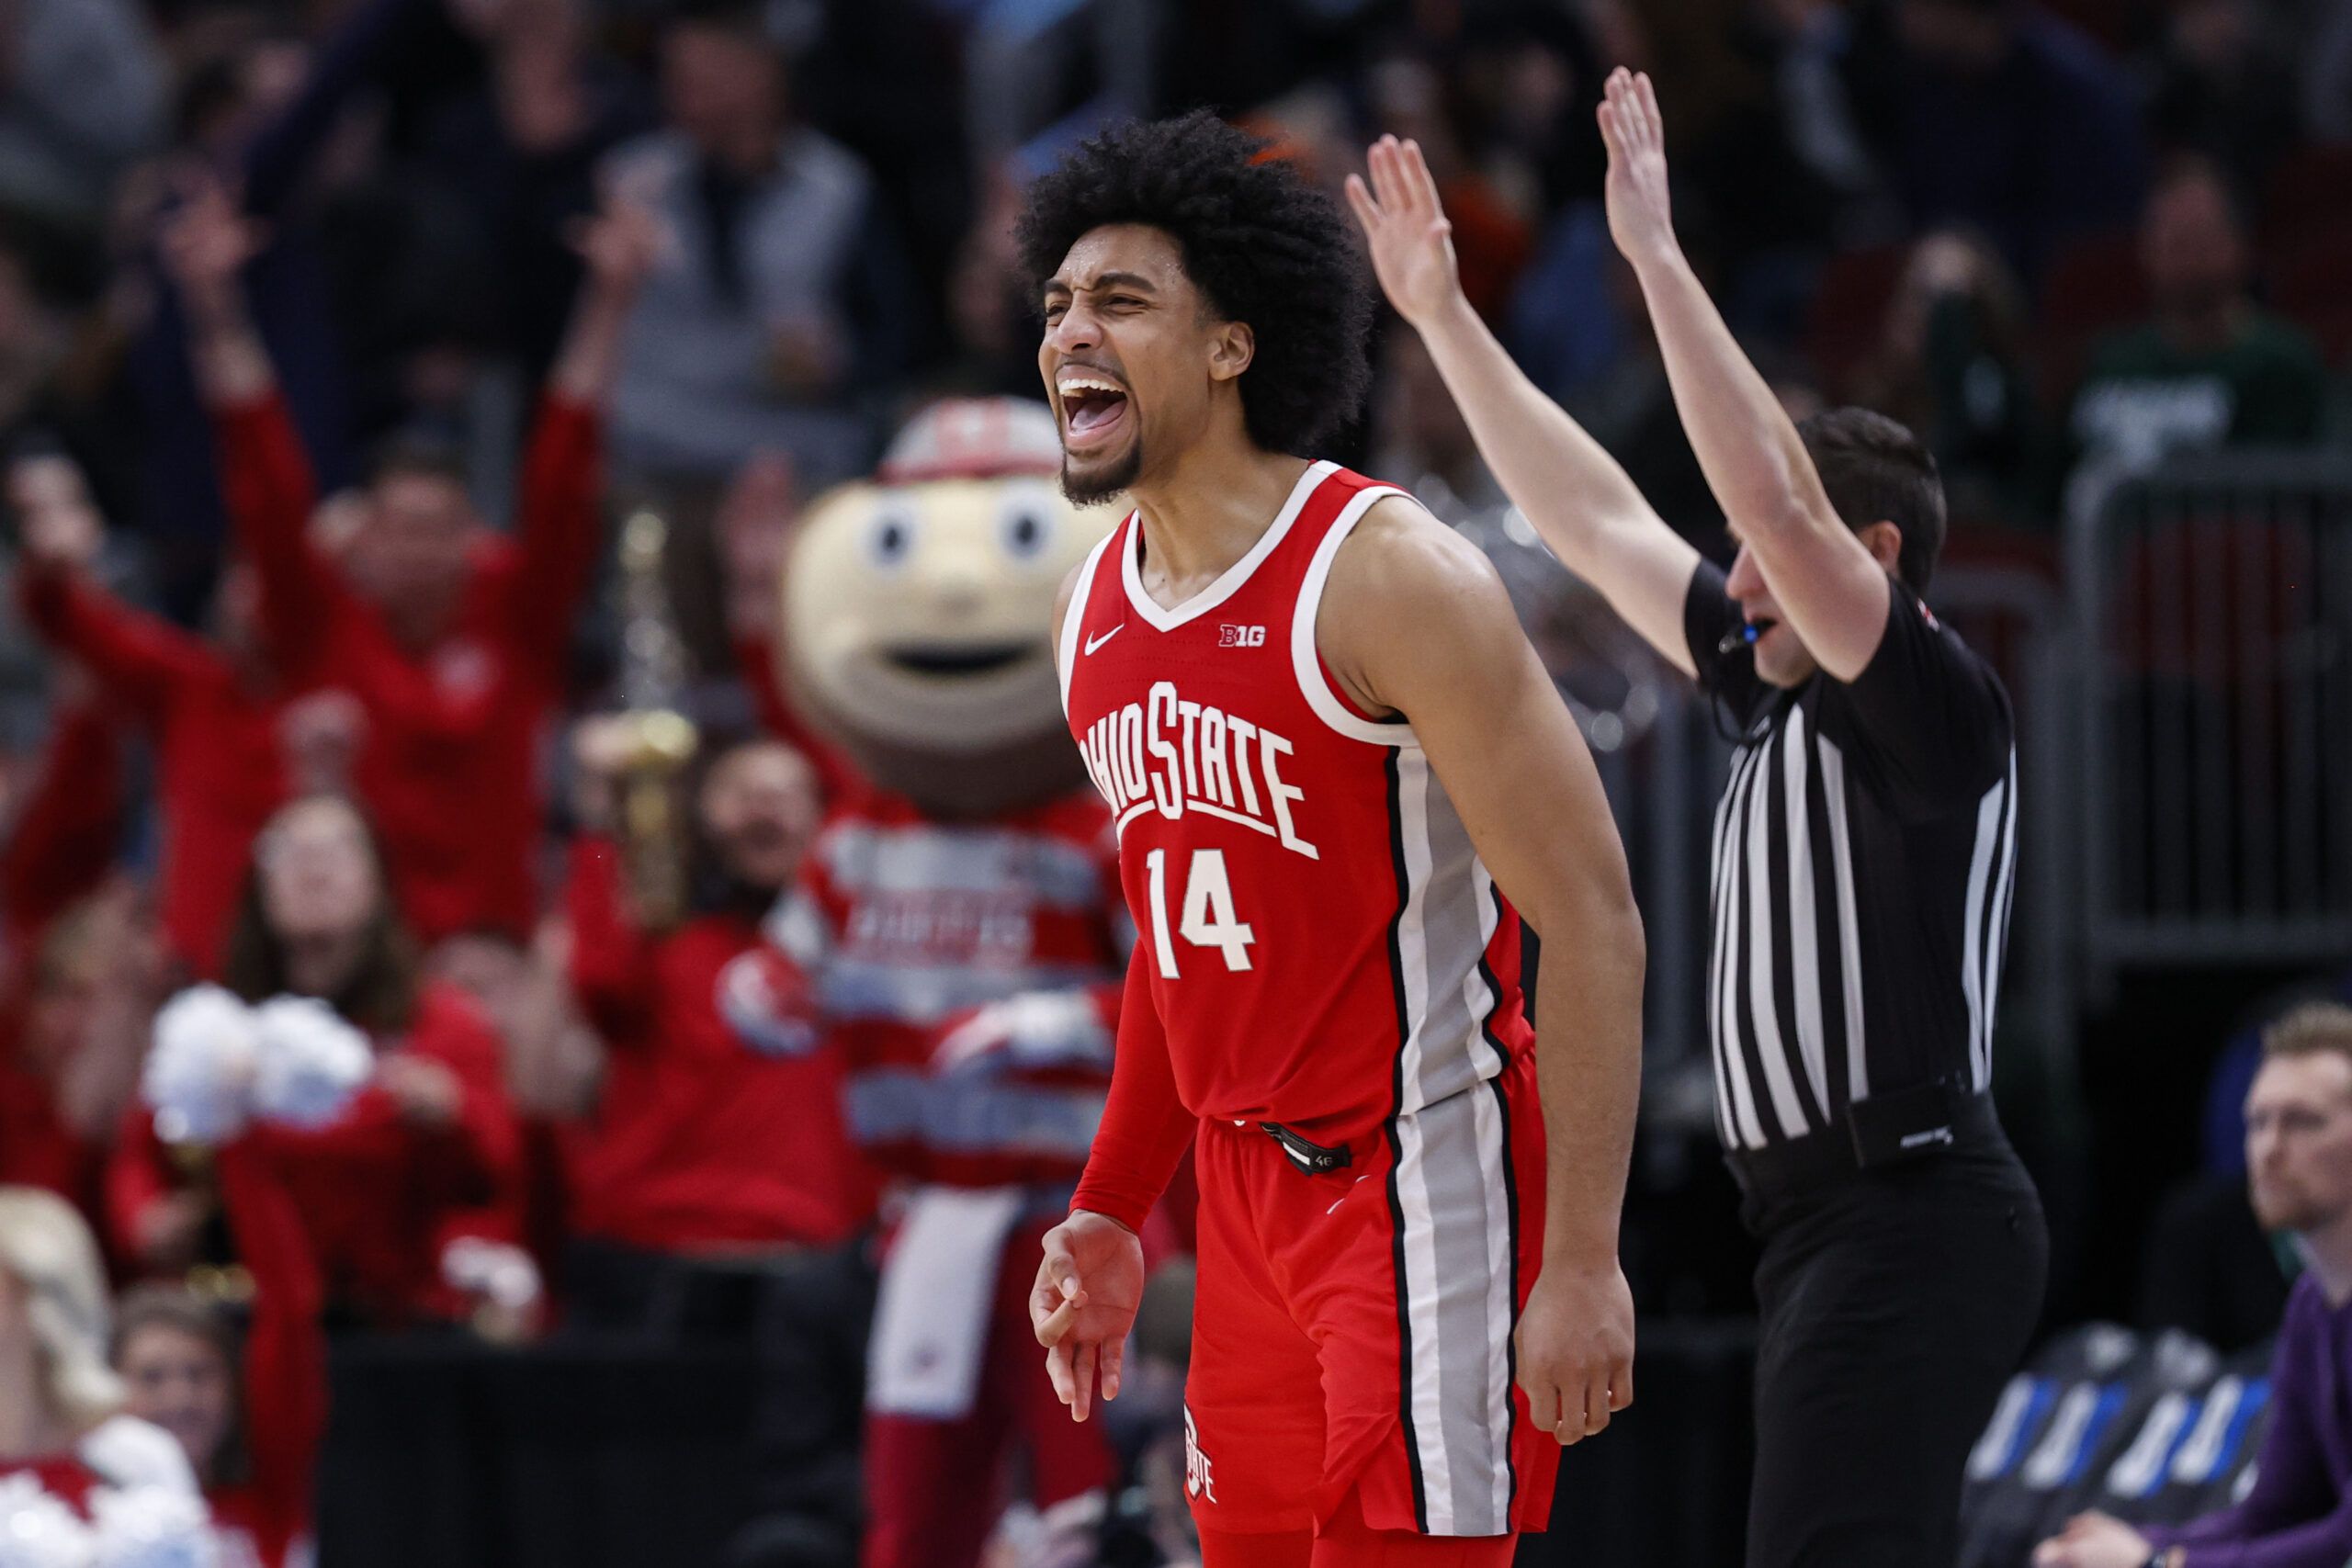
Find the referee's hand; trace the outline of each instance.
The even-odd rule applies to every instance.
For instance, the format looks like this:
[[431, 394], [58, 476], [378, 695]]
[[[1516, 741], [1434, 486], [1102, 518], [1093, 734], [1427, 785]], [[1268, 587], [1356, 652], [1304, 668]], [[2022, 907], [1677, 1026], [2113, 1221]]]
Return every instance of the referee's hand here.
[[1631, 1291], [1614, 1258], [1597, 1265], [1547, 1259], [1532, 1291], [1516, 1332], [1519, 1382], [1528, 1396], [1533, 1421], [1566, 1447], [1605, 1429], [1612, 1413], [1632, 1404], [1634, 1322]]
[[1043, 1258], [1029, 1303], [1038, 1342], [1047, 1348], [1046, 1367], [1057, 1394], [1077, 1422], [1086, 1420], [1098, 1381], [1103, 1400], [1114, 1399], [1119, 1390], [1125, 1345], [1137, 1312], [1146, 1277], [1141, 1243], [1133, 1231], [1106, 1216], [1080, 1210], [1045, 1235]]

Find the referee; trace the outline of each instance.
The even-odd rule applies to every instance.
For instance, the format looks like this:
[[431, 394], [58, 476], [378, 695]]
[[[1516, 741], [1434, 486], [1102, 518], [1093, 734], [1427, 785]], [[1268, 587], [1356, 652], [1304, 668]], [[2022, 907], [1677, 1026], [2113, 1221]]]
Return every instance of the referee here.
[[1561, 559], [1727, 712], [1741, 739], [1714, 824], [1707, 995], [1720, 1132], [1763, 1256], [1748, 1568], [1951, 1568], [1963, 1465], [2040, 1314], [2048, 1245], [2038, 1197], [1996, 1121], [1986, 1090], [2017, 842], [2010, 705], [1996, 676], [1921, 603], [1944, 536], [1944, 501], [1932, 458], [1901, 425], [1860, 410], [1838, 410], [1795, 428], [1738, 347], [1681, 255], [1672, 230], [1659, 114], [1647, 79], [1618, 72], [1602, 107], [1610, 226], [1642, 283], [1683, 423], [1740, 549], [1727, 576], [1667, 527], [1610, 457], [1521, 375], [1461, 296], [1445, 221], [1418, 150], [1385, 140], [1351, 196], [1390, 301], [1421, 334], [1500, 482]]

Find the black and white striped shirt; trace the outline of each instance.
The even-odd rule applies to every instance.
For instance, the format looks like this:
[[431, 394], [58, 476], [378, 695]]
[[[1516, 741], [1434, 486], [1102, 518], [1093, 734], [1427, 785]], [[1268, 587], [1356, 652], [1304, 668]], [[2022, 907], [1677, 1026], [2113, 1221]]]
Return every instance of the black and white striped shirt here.
[[1849, 683], [1821, 673], [1789, 690], [1761, 682], [1748, 650], [1718, 651], [1742, 617], [1719, 569], [1702, 564], [1685, 601], [1685, 631], [1702, 687], [1728, 707], [1743, 734], [1713, 824], [1707, 1008], [1713, 1051], [1719, 1131], [1728, 1149], [1757, 1149], [1843, 1125], [1849, 1102], [1942, 1080], [1981, 1089], [1988, 1086], [1995, 1008], [2007, 939], [2016, 855], [2016, 770], [2010, 701], [1994, 671], [1892, 577], [1888, 627], [1870, 665]]

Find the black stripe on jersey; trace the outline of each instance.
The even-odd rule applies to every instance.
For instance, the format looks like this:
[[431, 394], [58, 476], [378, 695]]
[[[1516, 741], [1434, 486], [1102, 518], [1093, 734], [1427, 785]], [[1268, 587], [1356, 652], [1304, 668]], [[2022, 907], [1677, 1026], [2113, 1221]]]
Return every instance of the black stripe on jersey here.
[[1417, 1529], [1425, 1535], [1428, 1529], [1427, 1496], [1413, 1417], [1413, 1378], [1408, 1280], [1404, 1247], [1405, 1224], [1398, 1178], [1402, 1146], [1397, 1123], [1404, 1096], [1404, 1048], [1412, 1032], [1401, 954], [1401, 924], [1411, 893], [1403, 835], [1397, 751], [1392, 748], [1384, 756], [1391, 852], [1398, 902], [1388, 930], [1388, 948], [1397, 1033], [1393, 1076], [1393, 1111], [1385, 1127], [1391, 1160], [1385, 1185], [1392, 1226], [1392, 1260], [1396, 1299], [1400, 1373], [1398, 1407]]
[[[1511, 1107], [1499, 1073], [1488, 1081], [1500, 1111], [1501, 1162], [1508, 1219], [1507, 1246], [1510, 1267], [1511, 1332], [1506, 1343], [1507, 1370], [1511, 1389], [1517, 1389], [1516, 1329], [1521, 1310], [1520, 1239], [1521, 1220], [1510, 1135]], [[1488, 954], [1482, 951], [1477, 969], [1488, 988], [1491, 999], [1480, 1027], [1501, 1068], [1508, 1072], [1510, 1058], [1495, 1028], [1494, 1021], [1501, 1004], [1501, 990]], [[1518, 1421], [1516, 1396], [1507, 1398], [1508, 1416], [1504, 1461], [1510, 1479], [1509, 1506], [1503, 1522], [1508, 1529], [1514, 1515], [1520, 1483], [1513, 1445]], [[1490, 884], [1489, 894], [1496, 910], [1498, 931], [1503, 927], [1500, 887]]]
[[1830, 1124], [1826, 1109], [1820, 1104], [1795, 1034], [1788, 1032], [1797, 1023], [1792, 938], [1785, 908], [1785, 890], [1792, 886], [1791, 845], [1787, 832], [1787, 753], [1795, 738], [1783, 727], [1765, 753], [1763, 780], [1767, 837], [1768, 884], [1775, 897], [1769, 932], [1772, 970], [1770, 989], [1777, 1020], [1783, 1021], [1782, 1051], [1788, 1062], [1801, 1111], [1809, 1118], [1806, 1129]]
[[[1843, 987], [1844, 954], [1833, 859], [1826, 881], [1817, 873], [1825, 857], [1815, 853], [1815, 920], [1821, 982], [1820, 1009], [1826, 1083], [1832, 1114], [1841, 1114], [1852, 1099], [1850, 1059]], [[1826, 785], [1821, 779], [1818, 748], [1808, 767], [1806, 810], [1809, 843], [1817, 848], [1832, 845]]]
[[1736, 794], [1728, 853], [1727, 900], [1733, 923], [1729, 928], [1732, 951], [1727, 954], [1726, 981], [1731, 988], [1737, 1044], [1743, 1055], [1756, 1116], [1770, 1139], [1802, 1135], [1806, 1127], [1783, 1127], [1766, 1074], [1751, 1007], [1753, 933], [1748, 928], [1751, 913], [1746, 823], [1752, 791], [1763, 782], [1758, 775], [1769, 761], [1769, 737], [1752, 754], [1742, 788]]
[[1516, 1333], [1521, 1309], [1521, 1215], [1511, 1137], [1512, 1107], [1500, 1076], [1487, 1081], [1498, 1103], [1500, 1119], [1501, 1163], [1508, 1219], [1507, 1246], [1510, 1271], [1511, 1330], [1506, 1340], [1507, 1371], [1512, 1393], [1506, 1400], [1508, 1417], [1505, 1435], [1504, 1461], [1510, 1477], [1509, 1507], [1502, 1523], [1511, 1529], [1521, 1479], [1516, 1467], [1515, 1440], [1518, 1423]]

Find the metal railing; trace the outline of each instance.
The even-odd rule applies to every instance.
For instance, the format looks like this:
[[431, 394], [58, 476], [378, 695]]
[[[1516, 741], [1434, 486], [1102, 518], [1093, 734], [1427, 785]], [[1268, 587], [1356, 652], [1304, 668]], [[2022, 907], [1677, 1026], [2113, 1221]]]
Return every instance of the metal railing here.
[[2183, 460], [2120, 486], [2068, 536], [2069, 581], [2075, 627], [2083, 962], [2095, 987], [2131, 963], [2299, 964], [2340, 961], [2352, 951], [2352, 462], [2326, 455], [2233, 452]]

